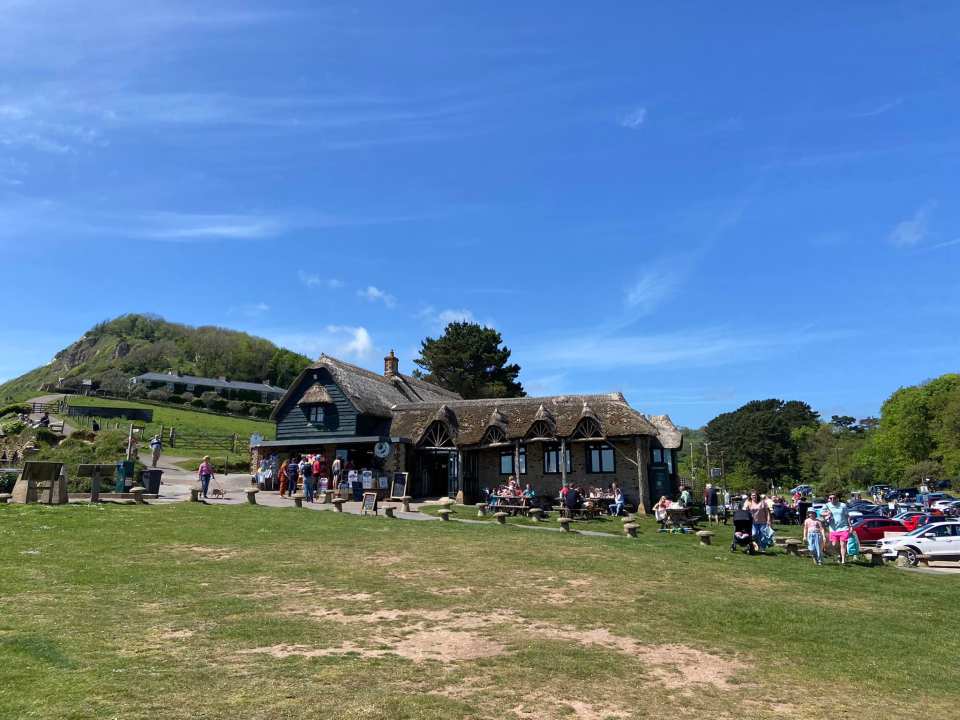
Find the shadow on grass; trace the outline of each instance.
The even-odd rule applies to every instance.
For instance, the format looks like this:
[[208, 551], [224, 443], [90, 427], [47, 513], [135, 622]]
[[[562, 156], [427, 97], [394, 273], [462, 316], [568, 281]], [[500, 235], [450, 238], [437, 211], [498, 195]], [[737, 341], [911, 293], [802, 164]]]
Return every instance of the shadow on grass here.
[[75, 663], [62, 652], [57, 644], [44, 636], [32, 634], [16, 634], [11, 636], [0, 638], [0, 649], [7, 650], [45, 664], [62, 669], [71, 669], [75, 667]]

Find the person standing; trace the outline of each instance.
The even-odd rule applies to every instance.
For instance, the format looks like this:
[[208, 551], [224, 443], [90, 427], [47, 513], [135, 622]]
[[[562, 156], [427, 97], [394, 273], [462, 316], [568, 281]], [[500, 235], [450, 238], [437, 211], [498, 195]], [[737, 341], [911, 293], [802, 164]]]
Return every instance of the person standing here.
[[692, 495], [688, 486], [682, 486], [680, 496], [678, 502], [681, 507], [685, 508], [689, 508], [692, 504]]
[[313, 502], [313, 490], [314, 486], [313, 477], [313, 462], [308, 458], [304, 458], [300, 465], [300, 472], [303, 483], [303, 490], [304, 498], [309, 502]]
[[293, 458], [287, 463], [286, 474], [287, 480], [286, 485], [287, 495], [292, 498], [297, 489], [297, 483], [299, 472], [299, 461], [297, 458]]
[[831, 545], [839, 545], [840, 563], [845, 565], [847, 558], [847, 543], [850, 537], [850, 529], [849, 510], [847, 504], [841, 501], [839, 495], [834, 493], [828, 496], [828, 500], [823, 508], [821, 518], [826, 520], [829, 530], [829, 541]]
[[201, 486], [202, 496], [207, 499], [210, 481], [215, 478], [212, 464], [210, 462], [210, 457], [205, 455], [198, 469], [198, 475]]
[[286, 458], [281, 464], [278, 472], [279, 488], [279, 493], [280, 497], [283, 497], [285, 493], [287, 482], [287, 471], [289, 462]]
[[332, 474], [332, 488], [337, 489], [339, 487], [341, 476], [341, 470], [342, 464], [339, 456], [335, 456], [331, 466]]
[[759, 495], [757, 491], [753, 490], [744, 505], [744, 509], [750, 512], [753, 526], [752, 531], [753, 538], [761, 548], [764, 544], [762, 540], [767, 528], [771, 526], [771, 519], [770, 510], [767, 504]]
[[811, 509], [807, 511], [807, 516], [803, 526], [803, 539], [806, 543], [812, 557], [818, 566], [823, 564], [822, 562], [824, 539], [824, 531], [822, 523], [817, 519], [815, 510]]
[[149, 443], [152, 453], [152, 467], [156, 469], [162, 450], [162, 441], [159, 434], [155, 434]]
[[719, 525], [719, 512], [718, 510], [719, 496], [718, 490], [710, 482], [705, 487], [704, 498], [705, 512], [707, 516], [708, 522], [715, 522]]

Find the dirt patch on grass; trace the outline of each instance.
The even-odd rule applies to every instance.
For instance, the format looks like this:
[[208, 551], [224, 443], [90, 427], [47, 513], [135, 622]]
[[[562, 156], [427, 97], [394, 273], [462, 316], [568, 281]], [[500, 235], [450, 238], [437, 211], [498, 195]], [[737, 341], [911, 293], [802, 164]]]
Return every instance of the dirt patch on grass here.
[[[622, 720], [629, 717], [630, 711], [624, 708], [612, 705], [590, 703], [579, 700], [545, 700], [536, 707], [522, 704], [512, 708], [509, 712], [521, 720], [539, 720], [545, 717], [556, 718], [561, 717], [568, 718], [572, 717], [578, 720]], [[552, 709], [545, 714], [544, 707], [548, 702]]]
[[363, 592], [343, 592], [319, 586], [309, 581], [295, 581], [283, 580], [269, 576], [257, 576], [251, 580], [264, 589], [246, 593], [248, 597], [259, 599], [282, 599], [297, 598], [298, 600], [304, 596], [312, 596], [323, 597], [325, 601], [362, 602], [379, 602], [374, 594]]
[[162, 641], [172, 641], [186, 639], [191, 637], [195, 634], [193, 630], [185, 629], [171, 629], [161, 629], [153, 633], [153, 636]]
[[216, 561], [231, 559], [236, 557], [241, 553], [233, 548], [216, 547], [197, 545], [175, 545], [170, 548], [175, 552], [181, 555], [187, 555], [204, 559]]

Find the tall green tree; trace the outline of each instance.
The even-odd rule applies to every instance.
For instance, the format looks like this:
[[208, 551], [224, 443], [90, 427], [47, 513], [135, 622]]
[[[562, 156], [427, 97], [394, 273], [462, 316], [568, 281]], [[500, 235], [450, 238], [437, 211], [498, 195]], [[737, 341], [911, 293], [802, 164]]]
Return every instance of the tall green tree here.
[[466, 399], [490, 397], [518, 397], [526, 395], [518, 379], [520, 365], [508, 363], [512, 352], [502, 345], [502, 335], [494, 329], [468, 322], [453, 322], [447, 326], [443, 335], [438, 338], [428, 337], [421, 342], [420, 357], [414, 361], [421, 369], [415, 370], [414, 375], [458, 393]]

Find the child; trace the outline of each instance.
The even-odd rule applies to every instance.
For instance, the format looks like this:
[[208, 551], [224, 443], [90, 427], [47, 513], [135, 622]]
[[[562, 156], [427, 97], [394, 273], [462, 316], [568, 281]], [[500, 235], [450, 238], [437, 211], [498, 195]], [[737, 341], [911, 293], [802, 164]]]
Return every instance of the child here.
[[807, 517], [803, 526], [803, 538], [806, 543], [811, 555], [818, 566], [822, 564], [822, 555], [824, 535], [824, 530], [821, 521], [816, 518], [816, 513], [813, 509], [807, 510]]

